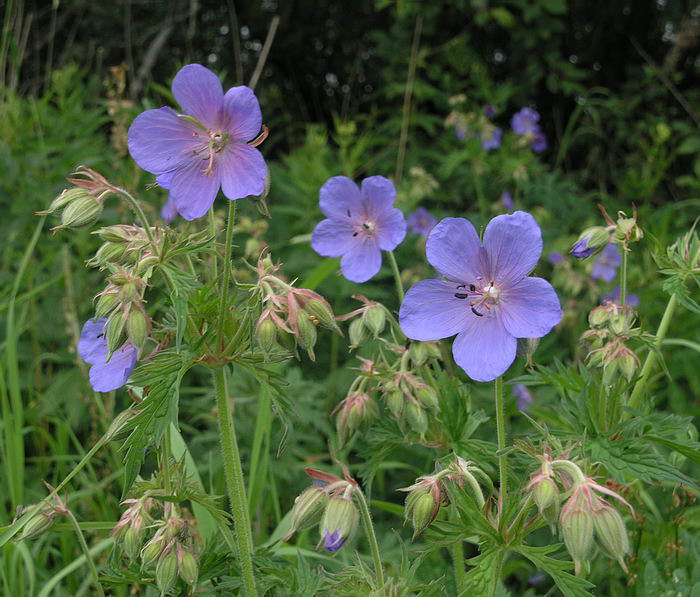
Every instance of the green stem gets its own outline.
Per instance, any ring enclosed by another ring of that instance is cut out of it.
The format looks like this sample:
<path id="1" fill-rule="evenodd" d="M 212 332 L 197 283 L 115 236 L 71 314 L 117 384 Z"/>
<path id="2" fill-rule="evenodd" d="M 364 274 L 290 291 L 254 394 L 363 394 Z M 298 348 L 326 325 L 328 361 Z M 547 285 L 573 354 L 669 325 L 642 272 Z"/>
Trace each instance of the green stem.
<path id="1" fill-rule="evenodd" d="M 225 368 L 221 367 L 214 370 L 214 378 L 221 445 L 225 476 L 233 517 L 238 552 L 243 580 L 244 594 L 248 597 L 253 597 L 257 595 L 256 591 L 252 559 L 253 546 L 250 520 L 242 469 L 234 425 L 229 407 Z"/>
<path id="2" fill-rule="evenodd" d="M 208 227 L 209 233 L 212 238 L 216 238 L 217 234 L 216 220 L 213 205 L 208 212 Z M 214 281 L 218 277 L 218 270 L 217 257 L 215 252 L 212 256 L 212 261 L 211 268 Z"/>
<path id="3" fill-rule="evenodd" d="M 236 200 L 229 200 L 229 204 L 224 253 L 223 276 L 219 315 L 219 323 L 217 341 L 216 345 L 218 350 L 223 348 L 223 340 L 225 328 L 225 316 L 228 309 L 228 293 L 231 274 L 231 256 L 233 244 L 234 229 L 236 209 Z"/>
<path id="4" fill-rule="evenodd" d="M 628 254 L 626 243 L 623 243 L 622 248 L 622 259 L 620 277 L 620 294 L 619 303 L 622 307 L 626 304 L 627 290 L 627 284 Z"/>
<path id="5" fill-rule="evenodd" d="M 384 595 L 384 577 L 377 539 L 374 530 L 368 505 L 365 497 L 361 490 L 357 489 L 354 493 L 357 497 L 362 521 L 369 544 L 373 559 L 378 590 Z"/>
<path id="6" fill-rule="evenodd" d="M 164 487 L 166 494 L 171 495 L 170 465 L 171 441 L 170 425 L 167 425 L 165 431 L 161 446 L 162 454 L 162 462 L 164 481 Z"/>
<path id="7" fill-rule="evenodd" d="M 502 375 L 495 379 L 494 389 L 495 387 L 495 402 L 498 446 L 499 452 L 504 450 L 506 446 L 506 438 L 504 408 L 503 383 Z M 505 511 L 505 505 L 507 494 L 507 457 L 504 453 L 498 456 L 499 468 L 499 479 L 500 483 L 499 494 L 499 501 L 501 513 Z"/>
<path id="8" fill-rule="evenodd" d="M 78 522 L 73 514 L 70 510 L 66 510 L 66 514 L 74 529 L 77 536 L 81 548 L 85 556 L 86 561 L 93 577 L 98 594 L 101 597 L 105 597 L 105 594 L 99 580 L 98 572 Z"/>
<path id="9" fill-rule="evenodd" d="M 157 245 L 147 217 L 146 216 L 138 201 L 130 193 L 124 189 L 116 187 L 115 190 L 124 197 L 132 210 L 140 221 L 142 226 L 146 233 L 149 243 L 150 244 L 154 255 L 159 256 L 159 250 Z"/>
<path id="10" fill-rule="evenodd" d="M 404 298 L 404 291 L 403 284 L 401 280 L 400 272 L 394 255 L 392 251 L 388 251 L 387 254 L 394 278 L 396 286 L 397 294 L 399 298 L 399 302 L 402 303 Z"/>
<path id="11" fill-rule="evenodd" d="M 677 304 L 677 294 L 672 294 L 668 302 L 655 337 L 654 348 L 650 350 L 645 360 L 639 380 L 636 383 L 630 396 L 628 403 L 629 408 L 639 408 L 643 392 L 649 377 L 656 361 L 657 353 L 660 349 L 667 332 Z"/>

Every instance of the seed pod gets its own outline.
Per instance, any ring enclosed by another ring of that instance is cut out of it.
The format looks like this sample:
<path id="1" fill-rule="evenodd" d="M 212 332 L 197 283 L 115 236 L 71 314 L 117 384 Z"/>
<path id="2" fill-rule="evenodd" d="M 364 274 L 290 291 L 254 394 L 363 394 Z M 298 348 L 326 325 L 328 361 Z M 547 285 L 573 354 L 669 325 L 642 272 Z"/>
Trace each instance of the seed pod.
<path id="1" fill-rule="evenodd" d="M 316 327 L 306 312 L 303 309 L 297 312 L 297 322 L 298 332 L 297 341 L 300 346 L 306 350 L 311 360 L 315 360 L 314 352 L 313 349 L 317 340 L 317 332 Z"/>
<path id="2" fill-rule="evenodd" d="M 78 228 L 91 225 L 98 220 L 103 210 L 102 204 L 96 199 L 89 194 L 85 194 L 69 203 L 61 214 L 61 225 L 57 228 Z"/>
<path id="3" fill-rule="evenodd" d="M 127 317 L 126 326 L 127 334 L 130 342 L 141 352 L 146 342 L 148 329 L 148 321 L 146 315 L 139 309 L 132 309 Z"/>
<path id="4" fill-rule="evenodd" d="M 256 336 L 257 344 L 264 352 L 269 353 L 273 351 L 277 343 L 277 328 L 274 322 L 270 318 L 266 318 L 257 326 Z"/>
<path id="5" fill-rule="evenodd" d="M 353 349 L 357 348 L 363 344 L 369 337 L 369 332 L 362 319 L 359 318 L 352 321 L 349 327 L 350 348 Z"/>
<path id="6" fill-rule="evenodd" d="M 161 554 L 156 567 L 156 584 L 162 593 L 166 593 L 174 586 L 178 573 L 178 559 L 175 550 L 171 547 Z"/>
<path id="7" fill-rule="evenodd" d="M 362 320 L 370 333 L 376 337 L 383 332 L 386 322 L 386 313 L 383 307 L 377 304 L 366 308 L 362 316 Z"/>

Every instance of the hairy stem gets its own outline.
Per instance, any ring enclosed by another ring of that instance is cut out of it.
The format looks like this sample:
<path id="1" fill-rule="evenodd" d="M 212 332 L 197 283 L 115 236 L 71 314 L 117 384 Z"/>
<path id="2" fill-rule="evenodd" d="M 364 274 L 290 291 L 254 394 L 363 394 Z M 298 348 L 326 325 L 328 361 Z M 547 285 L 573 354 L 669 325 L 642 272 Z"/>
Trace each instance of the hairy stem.
<path id="1" fill-rule="evenodd" d="M 395 281 L 397 294 L 399 299 L 399 303 L 402 303 L 404 298 L 404 291 L 403 284 L 401 280 L 400 272 L 393 251 L 387 251 L 389 261 Z"/>
<path id="2" fill-rule="evenodd" d="M 236 208 L 236 201 L 229 199 L 229 205 L 224 252 L 223 275 L 219 316 L 219 323 L 216 347 L 219 349 L 223 348 L 223 340 L 225 328 L 225 316 L 228 309 L 228 293 L 231 274 L 231 257 L 233 242 Z"/>
<path id="3" fill-rule="evenodd" d="M 373 559 L 377 584 L 378 589 L 384 594 L 384 575 L 377 541 L 373 526 L 369 509 L 367 502 L 363 493 L 358 489 L 355 493 L 359 506 L 362 521 L 369 544 Z"/>
<path id="4" fill-rule="evenodd" d="M 214 370 L 214 377 L 220 438 L 225 477 L 232 511 L 239 558 L 243 580 L 244 593 L 246 597 L 253 597 L 257 595 L 256 591 L 252 559 L 253 546 L 250 520 L 242 469 L 234 425 L 229 406 L 226 378 L 226 370 L 223 366 Z"/>
<path id="5" fill-rule="evenodd" d="M 451 554 L 453 562 L 455 581 L 457 595 L 462 595 L 466 589 L 466 580 L 465 561 L 463 541 L 460 539 L 451 546 Z M 457 520 L 458 516 L 454 508 L 452 508 L 451 517 L 453 520 Z"/>
<path id="6" fill-rule="evenodd" d="M 654 348 L 650 350 L 645 360 L 639 380 L 637 381 L 629 398 L 628 405 L 631 408 L 639 408 L 644 389 L 656 361 L 657 353 L 660 349 L 667 332 L 677 304 L 677 294 L 672 294 L 668 302 L 655 337 Z"/>
<path id="7" fill-rule="evenodd" d="M 622 248 L 622 259 L 620 277 L 620 294 L 619 303 L 622 307 L 626 304 L 627 292 L 627 284 L 628 254 L 626 243 L 623 243 Z"/>
<path id="8" fill-rule="evenodd" d="M 495 379 L 494 385 L 495 393 L 495 402 L 498 448 L 499 452 L 504 450 L 506 446 L 506 441 L 503 388 L 503 380 L 501 375 Z M 507 456 L 503 454 L 498 455 L 499 469 L 499 479 L 500 483 L 499 494 L 499 502 L 501 514 L 504 512 L 507 493 Z"/>
<path id="9" fill-rule="evenodd" d="M 159 257 L 159 250 L 148 219 L 140 205 L 137 199 L 132 196 L 129 192 L 121 188 L 114 188 L 125 199 L 132 210 L 140 221 L 141 225 L 146 233 L 150 245 L 154 255 Z"/>

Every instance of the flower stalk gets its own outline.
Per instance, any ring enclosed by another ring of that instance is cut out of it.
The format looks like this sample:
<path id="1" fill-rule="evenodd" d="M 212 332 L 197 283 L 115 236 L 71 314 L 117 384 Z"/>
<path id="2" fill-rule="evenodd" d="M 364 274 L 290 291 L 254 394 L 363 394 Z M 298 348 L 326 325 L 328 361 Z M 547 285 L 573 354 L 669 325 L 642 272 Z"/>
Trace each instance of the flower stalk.
<path id="1" fill-rule="evenodd" d="M 219 323 L 216 347 L 219 349 L 223 349 L 223 342 L 225 327 L 225 317 L 228 306 L 228 293 L 232 268 L 231 263 L 236 209 L 236 202 L 230 199 L 229 203 L 224 252 L 223 274 L 222 287 L 219 316 Z"/>
<path id="2" fill-rule="evenodd" d="M 354 492 L 357 498 L 361 519 L 370 547 L 374 564 L 377 585 L 380 595 L 385 595 L 384 584 L 384 577 L 377 539 L 374 530 L 367 502 L 363 492 L 358 489 Z"/>
<path id="3" fill-rule="evenodd" d="M 397 294 L 399 298 L 399 302 L 403 302 L 404 298 L 404 290 L 398 265 L 394 255 L 393 251 L 388 251 L 387 254 L 394 278 L 396 286 Z"/>
<path id="4" fill-rule="evenodd" d="M 503 380 L 502 376 L 498 376 L 494 382 L 496 415 L 498 450 L 500 453 L 505 449 L 506 443 L 505 418 L 504 405 L 503 384 Z M 500 484 L 499 491 L 499 502 L 501 513 L 505 512 L 505 505 L 507 493 L 507 479 L 508 471 L 507 458 L 506 454 L 499 454 L 498 458 L 499 466 L 499 480 Z"/>

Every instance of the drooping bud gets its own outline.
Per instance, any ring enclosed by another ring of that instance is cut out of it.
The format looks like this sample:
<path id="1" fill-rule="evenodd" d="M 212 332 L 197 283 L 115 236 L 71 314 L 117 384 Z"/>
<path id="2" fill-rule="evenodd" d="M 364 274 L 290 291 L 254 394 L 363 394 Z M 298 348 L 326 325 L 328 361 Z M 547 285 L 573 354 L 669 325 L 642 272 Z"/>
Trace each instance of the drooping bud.
<path id="1" fill-rule="evenodd" d="M 54 214 L 60 211 L 76 200 L 90 195 L 84 189 L 73 187 L 74 188 L 65 189 L 53 200 L 47 210 L 37 212 L 38 215 L 45 215 Z"/>
<path id="2" fill-rule="evenodd" d="M 400 419 L 403 412 L 405 402 L 403 394 L 397 390 L 386 393 L 385 396 L 387 406 L 393 415 L 397 420 Z"/>
<path id="3" fill-rule="evenodd" d="M 617 510 L 602 500 L 599 501 L 601 507 L 596 509 L 593 514 L 593 520 L 597 543 L 605 554 L 618 562 L 625 572 L 627 572 L 627 567 L 624 561 L 624 556 L 629 553 L 630 549 L 629 541 L 624 521 Z"/>
<path id="4" fill-rule="evenodd" d="M 610 232 L 608 228 L 600 226 L 593 226 L 584 230 L 570 250 L 571 255 L 580 259 L 585 259 L 600 251 L 610 243 Z"/>
<path id="5" fill-rule="evenodd" d="M 326 302 L 318 299 L 310 299 L 304 303 L 304 310 L 310 315 L 316 318 L 321 325 L 342 335 L 342 332 L 336 321 L 332 311 Z"/>
<path id="6" fill-rule="evenodd" d="M 428 419 L 426 413 L 416 399 L 409 399 L 405 405 L 405 417 L 413 431 L 422 436 L 424 435 L 428 428 Z"/>
<path id="7" fill-rule="evenodd" d="M 144 546 L 140 553 L 142 567 L 147 568 L 158 559 L 164 548 L 167 540 L 163 534 L 164 533 L 156 533 L 152 539 Z"/>
<path id="8" fill-rule="evenodd" d="M 321 539 L 326 549 L 333 552 L 341 548 L 354 534 L 357 528 L 359 519 L 359 514 L 355 505 L 349 497 L 339 496 L 333 496 L 329 500 L 323 515 L 320 527 Z"/>
<path id="9" fill-rule="evenodd" d="M 350 348 L 355 349 L 364 344 L 364 343 L 369 337 L 369 331 L 361 318 L 353 320 L 350 324 L 349 329 Z"/>
<path id="10" fill-rule="evenodd" d="M 180 544 L 177 545 L 178 568 L 178 572 L 181 579 L 188 585 L 196 585 L 199 575 L 199 568 L 197 560 L 191 550 L 184 547 Z"/>
<path id="11" fill-rule="evenodd" d="M 269 318 L 265 318 L 257 325 L 256 336 L 257 344 L 264 352 L 269 353 L 273 351 L 277 343 L 277 328 L 274 322 Z"/>
<path id="12" fill-rule="evenodd" d="M 132 525 L 126 528 L 123 537 L 123 543 L 124 551 L 131 560 L 135 560 L 139 555 L 139 553 L 142 548 L 143 530 Z"/>
<path id="13" fill-rule="evenodd" d="M 292 510 L 292 527 L 287 539 L 295 532 L 307 530 L 318 524 L 328 503 L 329 498 L 325 491 L 320 487 L 312 486 L 303 491 L 295 500 Z"/>
<path id="14" fill-rule="evenodd" d="M 156 567 L 156 584 L 162 593 L 167 593 L 175 584 L 178 574 L 178 558 L 175 550 L 171 545 L 161 554 Z"/>
<path id="15" fill-rule="evenodd" d="M 430 353 L 429 342 L 412 341 L 409 347 L 410 358 L 416 366 L 421 366 L 426 363 L 431 354 Z"/>
<path id="16" fill-rule="evenodd" d="M 104 265 L 110 263 L 119 263 L 124 255 L 126 248 L 124 245 L 115 243 L 107 242 L 100 247 L 93 258 L 89 262 L 90 265 Z"/>
<path id="17" fill-rule="evenodd" d="M 531 488 L 531 493 L 533 500 L 537 506 L 541 515 L 551 524 L 555 521 L 558 515 L 560 502 L 559 491 L 557 484 L 552 478 L 545 477 L 538 480 Z"/>
<path id="18" fill-rule="evenodd" d="M 583 563 L 588 561 L 592 555 L 594 544 L 594 527 L 593 516 L 590 510 L 586 505 L 586 498 L 580 493 L 575 490 L 562 510 L 560 518 L 560 525 L 566 547 L 575 564 L 575 574 L 579 574 Z"/>
<path id="19" fill-rule="evenodd" d="M 119 299 L 115 293 L 102 293 L 99 298 L 96 305 L 95 318 L 100 318 L 108 315 L 119 306 Z"/>
<path id="20" fill-rule="evenodd" d="M 432 410 L 439 410 L 439 400 L 436 391 L 430 386 L 426 384 L 420 384 L 415 391 L 415 395 L 421 405 Z"/>
<path id="21" fill-rule="evenodd" d="M 98 220 L 103 210 L 103 203 L 89 194 L 86 194 L 74 200 L 66 206 L 61 215 L 61 225 L 54 229 L 71 228 L 79 228 L 91 225 Z"/>
<path id="22" fill-rule="evenodd" d="M 49 509 L 42 508 L 39 512 L 34 515 L 25 525 L 19 538 L 18 541 L 35 539 L 41 536 L 53 526 L 55 516 L 53 512 Z"/>
<path id="23" fill-rule="evenodd" d="M 296 322 L 298 330 L 297 343 L 306 350 L 311 360 L 315 360 L 314 350 L 313 350 L 317 340 L 317 332 L 316 327 L 307 313 L 303 310 L 299 310 L 297 313 L 297 317 Z"/>
<path id="24" fill-rule="evenodd" d="M 142 351 L 146 341 L 148 332 L 148 321 L 146 315 L 139 309 L 132 309 L 127 318 L 126 325 L 126 329 L 129 341 L 141 352 Z"/>
<path id="25" fill-rule="evenodd" d="M 375 337 L 381 334 L 384 329 L 386 322 L 386 313 L 384 307 L 378 304 L 373 304 L 365 309 L 362 316 L 362 320 L 369 332 Z"/>
<path id="26" fill-rule="evenodd" d="M 412 540 L 415 540 L 418 535 L 434 521 L 440 509 L 440 493 L 439 484 L 435 483 L 432 487 L 428 487 L 418 488 L 407 495 L 404 512 L 406 522 L 410 521 L 414 531 Z"/>
<path id="27" fill-rule="evenodd" d="M 106 337 L 109 350 L 112 352 L 116 351 L 124 342 L 125 338 L 124 331 L 125 327 L 125 323 L 123 315 L 121 312 L 115 312 L 109 317 L 106 328 Z"/>
<path id="28" fill-rule="evenodd" d="M 337 426 L 341 440 L 348 436 L 353 434 L 359 427 L 368 422 L 377 415 L 377 408 L 375 402 L 369 393 L 362 391 L 353 391 L 335 408 L 334 412 L 338 411 Z"/>

